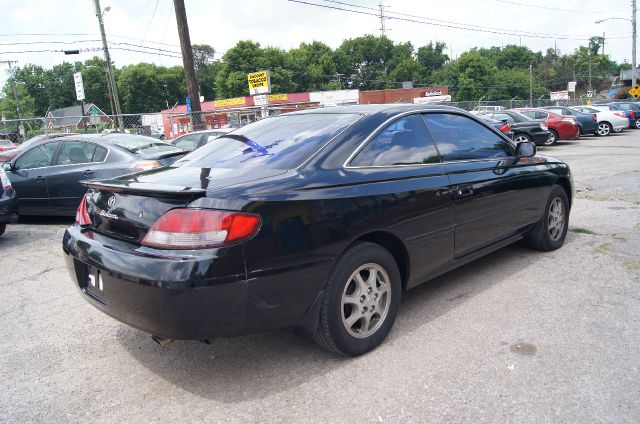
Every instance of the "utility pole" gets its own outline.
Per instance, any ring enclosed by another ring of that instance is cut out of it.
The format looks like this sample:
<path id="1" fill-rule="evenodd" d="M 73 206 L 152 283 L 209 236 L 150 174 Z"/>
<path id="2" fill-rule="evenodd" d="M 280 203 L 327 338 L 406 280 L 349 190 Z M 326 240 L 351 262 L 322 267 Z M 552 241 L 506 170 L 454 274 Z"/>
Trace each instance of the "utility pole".
<path id="1" fill-rule="evenodd" d="M 530 103 L 530 107 L 533 107 L 533 86 L 532 69 L 532 65 L 530 62 L 529 69 L 529 93 Z"/>
<path id="2" fill-rule="evenodd" d="M 636 82 L 636 0 L 632 0 L 632 59 L 632 82 L 631 86 L 635 88 Z"/>
<path id="3" fill-rule="evenodd" d="M 588 90 L 591 91 L 592 91 L 592 63 L 591 52 L 591 48 L 589 48 L 588 53 Z"/>
<path id="4" fill-rule="evenodd" d="M 378 5 L 379 9 L 380 27 L 381 36 L 386 36 L 386 26 L 385 19 L 386 21 L 385 11 L 385 7 L 382 1 Z"/>
<path id="5" fill-rule="evenodd" d="M 106 37 L 103 21 L 103 12 L 100 6 L 100 0 L 94 0 L 97 18 L 98 18 L 99 25 L 105 57 L 107 69 L 107 74 L 108 82 L 111 86 L 111 91 L 113 96 L 113 100 L 117 117 L 118 127 L 121 132 L 124 128 L 122 120 L 120 103 L 113 71 L 109 52 Z M 109 9 L 108 7 L 105 11 Z"/>
<path id="6" fill-rule="evenodd" d="M 187 85 L 187 90 L 191 105 L 191 112 L 201 112 L 200 98 L 198 90 L 198 84 L 194 65 L 193 54 L 185 8 L 184 0 L 174 0 L 174 5 L 178 31 L 181 47 L 184 71 Z M 194 130 L 201 129 L 203 126 L 201 114 L 197 113 L 192 116 Z"/>
<path id="7" fill-rule="evenodd" d="M 17 116 L 19 120 L 19 131 L 20 139 L 24 139 L 25 135 L 26 135 L 23 122 L 22 121 L 22 115 L 20 110 L 19 99 L 17 88 L 15 80 L 15 72 L 12 66 L 13 63 L 17 63 L 17 61 L 7 60 L 5 61 L 0 61 L 2 63 L 7 64 L 9 69 L 9 73 L 11 77 L 11 85 L 15 100 L 15 104 Z"/>
<path id="8" fill-rule="evenodd" d="M 605 55 L 605 33 L 603 30 L 602 43 L 602 55 Z"/>

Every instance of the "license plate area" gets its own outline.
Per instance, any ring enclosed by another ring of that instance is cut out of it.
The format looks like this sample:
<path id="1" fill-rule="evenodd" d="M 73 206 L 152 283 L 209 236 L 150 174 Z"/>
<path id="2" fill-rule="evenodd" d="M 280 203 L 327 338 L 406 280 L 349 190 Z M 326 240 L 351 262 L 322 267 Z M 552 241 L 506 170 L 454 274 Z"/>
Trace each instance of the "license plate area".
<path id="1" fill-rule="evenodd" d="M 94 267 L 90 266 L 85 266 L 84 279 L 84 287 L 80 286 L 83 292 L 95 300 L 105 305 L 106 305 L 105 294 L 105 288 L 106 290 L 104 279 L 101 271 Z"/>

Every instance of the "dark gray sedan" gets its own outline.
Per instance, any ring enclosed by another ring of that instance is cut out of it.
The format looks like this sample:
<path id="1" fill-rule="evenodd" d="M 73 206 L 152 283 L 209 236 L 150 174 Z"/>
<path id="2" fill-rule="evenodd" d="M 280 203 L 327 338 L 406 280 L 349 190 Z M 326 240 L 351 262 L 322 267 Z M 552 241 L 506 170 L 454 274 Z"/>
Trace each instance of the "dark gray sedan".
<path id="1" fill-rule="evenodd" d="M 120 175 L 157 168 L 171 164 L 187 152 L 170 144 L 145 136 L 125 134 L 86 134 L 59 138 L 35 146 L 22 152 L 10 162 L 3 165 L 8 176 L 19 199 L 18 210 L 19 215 L 74 215 L 83 195 L 87 190 L 78 182 L 86 180 L 112 178 Z"/>

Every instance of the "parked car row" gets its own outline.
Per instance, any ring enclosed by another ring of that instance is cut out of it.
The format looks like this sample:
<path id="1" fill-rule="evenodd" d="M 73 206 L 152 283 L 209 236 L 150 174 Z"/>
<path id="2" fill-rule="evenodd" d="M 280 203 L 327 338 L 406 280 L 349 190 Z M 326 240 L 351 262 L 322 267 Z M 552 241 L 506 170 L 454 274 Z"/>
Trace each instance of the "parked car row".
<path id="1" fill-rule="evenodd" d="M 621 103 L 569 107 L 559 106 L 551 106 L 540 108 L 489 109 L 485 107 L 472 112 L 484 118 L 495 120 L 509 124 L 509 131 L 513 134 L 513 138 L 516 142 L 531 141 L 538 145 L 551 146 L 562 140 L 576 140 L 582 135 L 592 134 L 596 136 L 606 136 L 614 132 L 619 132 L 629 128 L 640 128 L 640 120 L 635 120 L 640 110 L 640 105 L 632 102 Z"/>

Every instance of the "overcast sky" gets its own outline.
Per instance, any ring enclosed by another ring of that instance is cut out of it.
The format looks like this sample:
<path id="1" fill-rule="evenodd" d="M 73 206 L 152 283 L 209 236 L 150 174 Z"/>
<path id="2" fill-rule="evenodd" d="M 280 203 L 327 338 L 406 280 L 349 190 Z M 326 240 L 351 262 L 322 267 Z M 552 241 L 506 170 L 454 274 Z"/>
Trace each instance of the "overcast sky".
<path id="1" fill-rule="evenodd" d="M 631 60 L 631 23 L 624 20 L 612 20 L 596 25 L 595 20 L 612 17 L 631 18 L 631 0 L 590 1 L 586 0 L 459 0 L 455 1 L 429 0 L 384 0 L 387 15 L 407 20 L 391 19 L 386 20 L 388 36 L 396 42 L 410 41 L 416 48 L 434 40 L 446 42 L 450 57 L 456 57 L 469 48 L 521 44 L 537 51 L 556 46 L 562 52 L 571 52 L 590 36 L 606 34 L 605 52 L 615 61 Z M 208 43 L 216 49 L 218 58 L 238 41 L 248 39 L 260 42 L 264 46 L 275 46 L 285 49 L 297 46 L 300 42 L 321 41 L 335 48 L 345 39 L 367 34 L 379 34 L 380 21 L 375 11 L 380 0 L 303 0 L 304 2 L 360 11 L 355 13 L 283 0 L 185 0 L 192 43 Z M 30 62 L 47 67 L 64 61 L 85 60 L 101 52 L 88 52 L 75 56 L 65 56 L 60 52 L 16 53 L 28 50 L 58 50 L 74 48 L 87 49 L 101 47 L 94 0 L 0 0 L 0 60 L 18 60 L 18 67 Z M 111 8 L 104 16 L 112 58 L 118 67 L 127 64 L 145 62 L 167 65 L 181 64 L 173 0 L 101 0 L 101 6 Z M 0 70 L 0 84 L 6 80 L 6 73 Z M 132 52 L 120 49 L 146 50 L 153 53 Z M 406 20 L 424 21 L 426 17 L 432 24 L 410 22 Z M 516 32 L 530 34 L 538 37 L 512 35 Z M 473 30 L 451 28 L 475 26 Z"/>

